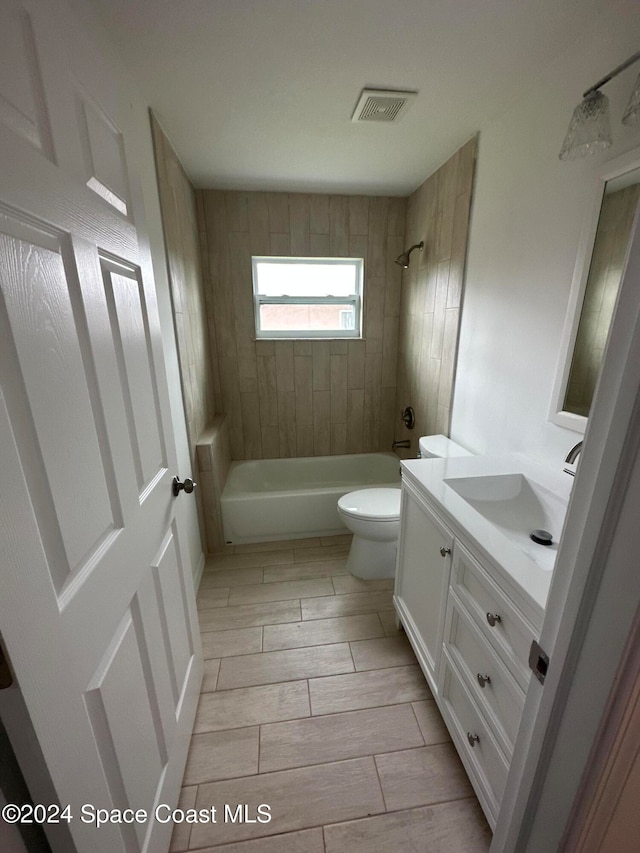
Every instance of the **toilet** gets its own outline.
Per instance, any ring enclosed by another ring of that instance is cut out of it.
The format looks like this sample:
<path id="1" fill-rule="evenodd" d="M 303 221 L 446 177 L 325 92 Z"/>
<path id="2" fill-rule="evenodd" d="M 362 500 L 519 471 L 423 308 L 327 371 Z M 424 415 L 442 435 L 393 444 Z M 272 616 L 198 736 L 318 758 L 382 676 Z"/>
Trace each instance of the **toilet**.
<path id="1" fill-rule="evenodd" d="M 392 578 L 395 573 L 396 548 L 399 531 L 401 489 L 392 487 L 364 489 L 351 492 L 339 498 L 337 509 L 342 521 L 353 534 L 353 538 L 347 562 L 347 570 L 356 577 L 367 579 Z"/>
<path id="2" fill-rule="evenodd" d="M 363 579 L 378 579 L 394 577 L 400 521 L 400 489 L 394 487 L 362 489 L 347 493 L 338 500 L 337 511 L 345 526 L 354 534 L 347 562 L 347 569 L 353 576 Z M 436 458 L 473 455 L 443 435 L 423 437 L 419 439 L 419 450 L 421 458 Z"/>

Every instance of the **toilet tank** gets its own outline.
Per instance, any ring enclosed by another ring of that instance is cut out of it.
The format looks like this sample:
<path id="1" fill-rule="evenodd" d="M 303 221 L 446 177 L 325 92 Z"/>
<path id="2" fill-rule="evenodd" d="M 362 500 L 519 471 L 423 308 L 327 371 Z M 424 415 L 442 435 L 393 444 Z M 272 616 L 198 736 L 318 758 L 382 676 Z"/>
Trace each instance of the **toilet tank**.
<path id="1" fill-rule="evenodd" d="M 435 458 L 469 456 L 474 455 L 444 435 L 432 435 L 430 436 L 424 436 L 419 439 L 419 456 L 422 458 Z"/>

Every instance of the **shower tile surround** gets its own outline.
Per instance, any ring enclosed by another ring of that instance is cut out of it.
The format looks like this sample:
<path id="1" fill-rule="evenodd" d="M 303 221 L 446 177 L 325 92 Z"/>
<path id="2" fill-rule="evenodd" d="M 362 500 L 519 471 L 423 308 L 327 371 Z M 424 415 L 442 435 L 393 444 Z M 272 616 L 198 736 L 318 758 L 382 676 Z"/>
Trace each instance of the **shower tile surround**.
<path id="1" fill-rule="evenodd" d="M 469 141 L 407 199 L 401 198 L 200 190 L 197 194 L 211 340 L 216 342 L 222 408 L 229 420 L 232 459 L 308 456 L 390 450 L 393 440 L 440 432 L 448 434 L 451 407 L 476 150 L 476 138 Z M 365 258 L 364 341 L 255 341 L 251 277 L 251 256 L 262 254 L 290 256 L 361 256 Z M 425 250 L 413 253 L 410 269 L 403 271 L 393 261 L 408 245 L 425 240 Z M 416 409 L 416 428 L 409 433 L 397 415 L 408 404 Z"/>
<path id="2" fill-rule="evenodd" d="M 220 461 L 220 450 L 225 448 L 224 441 L 213 441 L 223 435 L 223 424 L 215 421 L 216 403 L 220 402 L 218 363 L 210 354 L 215 351 L 215 339 L 210 342 L 201 261 L 201 239 L 199 234 L 195 192 L 175 152 L 152 113 L 151 127 L 166 254 L 166 260 L 172 303 L 188 441 L 193 475 L 201 487 L 196 494 L 202 542 L 205 551 L 217 550 L 223 543 L 219 498 L 223 482 L 218 479 L 212 482 L 214 472 L 224 473 L 228 465 Z M 206 429 L 215 426 L 208 448 L 203 454 L 196 445 Z M 229 454 L 227 441 L 225 456 Z"/>
<path id="3" fill-rule="evenodd" d="M 205 550 L 210 554 L 222 548 L 223 540 L 219 499 L 231 459 L 322 455 L 390 450 L 394 439 L 411 438 L 414 446 L 403 455 L 413 456 L 417 435 L 448 431 L 452 398 L 476 140 L 468 142 L 409 198 L 193 190 L 167 138 L 152 116 L 152 127 L 187 424 L 194 475 L 202 484 L 198 498 Z M 365 261 L 364 341 L 258 341 L 254 339 L 251 269 L 251 254 L 363 256 Z M 403 272 L 393 261 L 408 245 L 425 239 L 425 251 L 413 253 L 410 268 Z M 409 433 L 397 415 L 407 405 L 414 406 L 417 427 Z"/>
<path id="4" fill-rule="evenodd" d="M 166 252 L 181 375 L 189 444 L 193 461 L 197 439 L 221 408 L 216 408 L 217 360 L 211 358 L 208 329 L 196 207 L 196 194 L 175 152 L 153 114 L 151 123 Z"/>
<path id="5" fill-rule="evenodd" d="M 415 409 L 416 427 L 410 432 L 398 418 L 395 423 L 395 439 L 401 439 L 430 434 L 449 434 L 451 408 L 453 396 L 458 340 L 477 145 L 477 138 L 473 138 L 462 147 L 415 191 L 407 200 L 406 246 L 425 240 L 423 252 L 413 251 L 409 268 L 403 272 L 400 314 L 396 408 L 399 412 L 409 404 Z M 407 456 L 414 456 L 417 449 L 414 445 Z"/>
<path id="6" fill-rule="evenodd" d="M 403 250 L 406 200 L 402 198 L 202 190 L 197 192 L 206 238 L 209 318 L 213 320 L 221 382 L 222 406 L 229 419 L 232 459 L 312 456 L 390 450 L 394 437 L 396 372 L 401 270 L 392 260 Z M 255 341 L 251 268 L 251 255 L 364 257 L 365 261 L 364 340 Z"/>
<path id="7" fill-rule="evenodd" d="M 198 600 L 206 670 L 179 806 L 189 809 L 247 802 L 251 817 L 258 803 L 271 805 L 271 823 L 182 824 L 176 827 L 170 849 L 175 853 L 188 850 L 269 853 L 342 853 L 346 849 L 361 853 L 437 849 L 443 852 L 487 853 L 492 836 L 405 635 L 394 628 L 391 582 L 361 582 L 354 593 L 346 568 L 349 536 L 232 547 L 208 560 Z M 260 604 L 220 604 L 226 599 L 252 600 Z M 359 596 L 358 615 L 353 615 L 353 596 Z"/>

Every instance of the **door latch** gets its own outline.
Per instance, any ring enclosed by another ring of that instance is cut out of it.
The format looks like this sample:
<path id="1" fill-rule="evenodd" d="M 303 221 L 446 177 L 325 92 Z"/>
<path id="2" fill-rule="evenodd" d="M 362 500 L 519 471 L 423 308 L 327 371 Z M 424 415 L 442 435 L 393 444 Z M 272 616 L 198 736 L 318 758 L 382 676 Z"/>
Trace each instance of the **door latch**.
<path id="1" fill-rule="evenodd" d="M 535 676 L 541 684 L 544 684 L 550 661 L 548 656 L 544 651 L 536 640 L 532 640 L 529 656 L 529 666 Z"/>

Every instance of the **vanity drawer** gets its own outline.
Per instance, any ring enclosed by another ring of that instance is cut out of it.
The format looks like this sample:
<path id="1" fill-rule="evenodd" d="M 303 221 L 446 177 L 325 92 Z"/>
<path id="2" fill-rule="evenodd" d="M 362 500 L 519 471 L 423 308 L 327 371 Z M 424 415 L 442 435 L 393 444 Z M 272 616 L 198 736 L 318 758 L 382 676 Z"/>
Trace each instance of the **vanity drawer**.
<path id="1" fill-rule="evenodd" d="M 496 652 L 484 637 L 453 591 L 449 599 L 445 635 L 445 647 L 474 696 L 507 756 L 511 756 L 521 717 L 525 698 L 524 692 Z"/>
<path id="2" fill-rule="evenodd" d="M 521 615 L 513 603 L 508 599 L 478 562 L 460 543 L 456 541 L 453 556 L 451 580 L 451 587 L 474 620 L 483 635 L 498 653 L 523 689 L 527 688 L 531 673 L 528 667 L 529 649 L 533 640 L 538 638 L 533 626 Z"/>
<path id="3" fill-rule="evenodd" d="M 443 673 L 442 686 L 441 707 L 458 751 L 491 826 L 494 828 L 505 787 L 509 768 L 509 764 L 475 703 L 471 694 L 456 670 L 455 666 L 445 649 L 443 653 L 442 669 Z"/>

